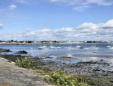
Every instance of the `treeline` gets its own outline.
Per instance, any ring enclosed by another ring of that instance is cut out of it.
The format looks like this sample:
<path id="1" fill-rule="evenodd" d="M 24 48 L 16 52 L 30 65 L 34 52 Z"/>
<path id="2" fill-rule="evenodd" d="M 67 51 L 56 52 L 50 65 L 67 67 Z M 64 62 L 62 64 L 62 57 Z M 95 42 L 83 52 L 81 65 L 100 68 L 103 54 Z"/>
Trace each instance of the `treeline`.
<path id="1" fill-rule="evenodd" d="M 31 40 L 26 41 L 22 41 L 12 40 L 6 41 L 0 40 L 0 43 L 64 43 L 64 41 L 29 41 Z"/>

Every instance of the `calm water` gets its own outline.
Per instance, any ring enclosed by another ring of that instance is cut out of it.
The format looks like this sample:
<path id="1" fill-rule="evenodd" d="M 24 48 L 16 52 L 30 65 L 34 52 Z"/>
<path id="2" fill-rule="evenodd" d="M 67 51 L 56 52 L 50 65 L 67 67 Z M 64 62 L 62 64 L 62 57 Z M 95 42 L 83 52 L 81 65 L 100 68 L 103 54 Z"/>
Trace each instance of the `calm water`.
<path id="1" fill-rule="evenodd" d="M 94 60 L 100 60 L 100 56 L 99 58 L 94 55 L 113 55 L 113 44 L 101 43 L 88 44 L 86 43 L 82 43 L 80 44 L 53 44 L 49 45 L 51 44 L 46 44 L 42 45 L 36 44 L 30 45 L 32 44 L 28 45 L 0 45 L 0 48 L 6 49 L 10 49 L 12 52 L 10 53 L 14 53 L 18 51 L 23 50 L 27 51 L 29 55 L 41 57 L 41 58 L 50 56 L 51 57 L 53 58 L 44 59 L 47 60 L 63 61 L 65 60 L 66 63 L 66 61 L 69 62 L 74 63 L 79 61 Z M 69 59 L 67 58 L 68 59 L 57 58 L 62 56 L 73 56 L 74 58 Z M 113 62 L 113 58 L 109 58 L 109 60 L 107 57 L 107 59 L 103 57 L 104 60 Z M 80 58 L 79 56 L 75 56 L 73 55 L 78 55 L 76 54 L 82 55 L 82 58 Z M 84 55 L 93 55 L 95 56 L 90 56 L 90 58 Z M 38 49 L 38 48 L 42 48 L 43 49 Z M 4 53 L 7 54 L 9 53 Z"/>
<path id="2" fill-rule="evenodd" d="M 17 51 L 24 50 L 28 52 L 29 52 L 30 55 L 35 56 L 43 54 L 47 54 L 45 55 L 49 54 L 56 55 L 73 54 L 86 54 L 90 55 L 88 54 L 101 55 L 113 55 L 113 44 L 108 44 L 102 43 L 98 44 L 100 43 L 96 44 L 97 43 L 92 44 L 82 43 L 80 44 L 55 44 L 49 45 L 51 44 L 40 45 L 36 44 L 32 45 L 0 45 L 0 48 L 6 49 L 10 49 L 14 53 Z M 39 47 L 44 48 L 40 50 L 39 48 L 38 50 Z M 82 46 L 81 47 L 81 48 L 78 47 Z"/>

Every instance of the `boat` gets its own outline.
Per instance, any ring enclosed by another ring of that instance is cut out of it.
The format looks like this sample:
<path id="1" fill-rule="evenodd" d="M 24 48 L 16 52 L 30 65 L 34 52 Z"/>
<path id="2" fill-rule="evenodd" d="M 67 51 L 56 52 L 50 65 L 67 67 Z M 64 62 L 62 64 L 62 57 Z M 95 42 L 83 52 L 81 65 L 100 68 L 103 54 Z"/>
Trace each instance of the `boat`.
<path id="1" fill-rule="evenodd" d="M 107 46 L 107 48 L 111 48 L 111 46 Z"/>
<path id="2" fill-rule="evenodd" d="M 107 46 L 107 48 L 112 49 L 113 49 L 113 47 L 111 46 Z"/>
<path id="3" fill-rule="evenodd" d="M 67 54 L 67 57 L 71 57 L 69 58 L 73 57 L 72 54 Z"/>
<path id="4" fill-rule="evenodd" d="M 33 50 L 33 48 L 30 48 L 30 50 Z"/>
<path id="5" fill-rule="evenodd" d="M 82 49 L 84 48 L 81 46 L 76 46 L 77 48 Z"/>
<path id="6" fill-rule="evenodd" d="M 60 49 L 62 47 L 55 47 Z"/>
<path id="7" fill-rule="evenodd" d="M 37 48 L 40 49 L 38 50 L 47 49 L 47 46 L 42 46 Z"/>
<path id="8" fill-rule="evenodd" d="M 51 47 L 50 48 L 55 49 L 57 48 L 53 46 L 49 46 Z"/>
<path id="9" fill-rule="evenodd" d="M 47 46 L 42 46 L 42 48 L 47 48 Z"/>
<path id="10" fill-rule="evenodd" d="M 43 48 L 42 47 L 38 47 L 38 50 L 42 50 Z"/>

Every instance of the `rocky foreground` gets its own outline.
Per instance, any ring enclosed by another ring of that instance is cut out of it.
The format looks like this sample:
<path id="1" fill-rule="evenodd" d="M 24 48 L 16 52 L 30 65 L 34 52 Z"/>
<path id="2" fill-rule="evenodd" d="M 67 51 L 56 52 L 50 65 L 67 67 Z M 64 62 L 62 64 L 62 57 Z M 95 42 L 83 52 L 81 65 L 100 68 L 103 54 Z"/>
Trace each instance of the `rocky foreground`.
<path id="1" fill-rule="evenodd" d="M 81 58 L 86 60 L 87 61 L 83 61 L 75 63 L 71 63 L 71 61 L 73 61 L 73 59 L 77 59 L 72 57 L 67 57 L 65 56 L 56 58 L 56 60 L 51 60 L 55 58 L 54 56 L 48 57 L 36 57 L 34 58 L 29 56 L 34 62 L 33 66 L 35 66 L 35 68 L 43 70 L 46 72 L 56 71 L 60 71 L 62 70 L 67 73 L 70 74 L 72 74 L 76 76 L 80 76 L 77 78 L 82 79 L 83 79 L 83 81 L 87 83 L 91 86 L 113 86 L 113 66 L 112 62 L 113 57 L 111 56 L 90 56 L 82 55 L 82 56 L 78 55 L 77 57 L 79 56 L 79 60 Z M 0 86 L 51 86 L 44 82 L 42 79 L 45 75 L 41 75 L 41 74 L 29 69 L 20 68 L 16 66 L 14 62 L 18 59 L 22 59 L 26 57 L 26 56 L 20 54 L 24 54 L 27 52 L 23 51 L 19 51 L 18 54 L 7 54 L 3 55 L 1 54 L 0 56 L 4 58 L 0 58 Z M 94 62 L 93 60 L 89 61 L 91 60 L 89 59 L 94 59 Z M 70 62 L 70 63 L 66 63 L 66 61 Z M 7 59 L 9 60 L 6 60 Z"/>
<path id="2" fill-rule="evenodd" d="M 42 80 L 41 77 L 43 77 L 43 76 L 34 71 L 30 69 L 18 68 L 20 67 L 15 66 L 15 63 L 13 62 L 7 62 L 9 61 L 3 58 L 0 58 L 0 86 L 52 86 L 50 85 L 49 85 Z"/>

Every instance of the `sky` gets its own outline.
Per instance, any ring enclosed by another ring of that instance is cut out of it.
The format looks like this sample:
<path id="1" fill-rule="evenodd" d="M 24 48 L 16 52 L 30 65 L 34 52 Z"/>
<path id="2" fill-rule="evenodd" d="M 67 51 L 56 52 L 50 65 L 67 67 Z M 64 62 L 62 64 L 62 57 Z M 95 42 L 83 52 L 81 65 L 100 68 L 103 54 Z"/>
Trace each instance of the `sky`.
<path id="1" fill-rule="evenodd" d="M 75 41 L 85 41 L 89 40 L 106 41 L 113 41 L 113 0 L 0 0 L 0 40 L 29 40 L 36 41 L 45 40 L 49 40 L 68 41 L 68 40 Z"/>

